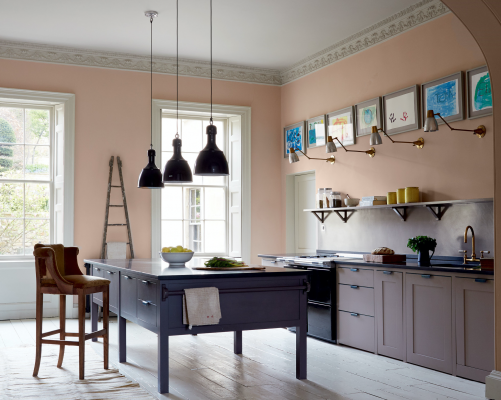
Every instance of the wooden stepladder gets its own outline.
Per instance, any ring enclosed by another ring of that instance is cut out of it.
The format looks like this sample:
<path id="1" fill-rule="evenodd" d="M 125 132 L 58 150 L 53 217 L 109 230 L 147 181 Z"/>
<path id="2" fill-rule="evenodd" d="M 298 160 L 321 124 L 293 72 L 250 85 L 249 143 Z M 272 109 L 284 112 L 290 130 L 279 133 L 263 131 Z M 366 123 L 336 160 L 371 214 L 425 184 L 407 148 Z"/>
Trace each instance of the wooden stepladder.
<path id="1" fill-rule="evenodd" d="M 112 181 L 114 160 L 114 156 L 111 156 L 109 163 L 109 178 L 107 194 L 106 208 L 104 226 L 103 240 L 102 242 L 101 259 L 104 259 L 106 255 L 106 246 L 107 234 L 108 226 L 126 226 L 128 233 L 128 240 L 127 244 L 129 245 L 131 259 L 134 259 L 134 254 L 131 231 L 127 205 L 125 192 L 122 171 L 122 162 L 119 156 L 117 156 L 117 163 L 119 174 L 120 181 L 120 185 L 112 185 Z M 116 224 L 108 224 L 109 212 L 109 207 L 123 207 L 124 209 L 126 223 Z M 112 188 L 121 188 L 123 204 L 119 205 L 114 205 L 110 204 L 110 197 Z"/>

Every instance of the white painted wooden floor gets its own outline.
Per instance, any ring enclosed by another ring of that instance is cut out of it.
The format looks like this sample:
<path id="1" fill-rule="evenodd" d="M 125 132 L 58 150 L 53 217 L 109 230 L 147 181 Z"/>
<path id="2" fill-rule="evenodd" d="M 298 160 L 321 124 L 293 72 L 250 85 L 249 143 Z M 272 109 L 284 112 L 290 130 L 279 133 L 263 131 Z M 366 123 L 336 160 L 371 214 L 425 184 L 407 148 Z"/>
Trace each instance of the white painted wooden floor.
<path id="1" fill-rule="evenodd" d="M 123 374 L 136 381 L 157 398 L 205 400 L 234 399 L 312 400 L 333 399 L 373 400 L 377 399 L 444 400 L 455 399 L 459 400 L 484 399 L 485 385 L 346 347 L 333 345 L 308 338 L 308 379 L 301 381 L 295 379 L 295 335 L 283 329 L 243 332 L 243 355 L 233 355 L 233 333 L 206 334 L 197 336 L 178 336 L 170 338 L 170 394 L 160 396 L 156 391 L 156 358 L 157 344 L 156 335 L 132 323 L 127 323 L 128 363 L 117 364 L 117 328 L 116 319 L 111 319 L 110 360 Z M 35 320 L 22 320 L 0 321 L 0 347 L 15 347 L 34 346 Z M 45 318 L 44 331 L 56 329 L 59 324 L 57 318 Z M 102 352 L 102 342 L 88 343 L 87 351 Z M 68 331 L 76 331 L 78 320 L 67 320 Z M 75 347 L 67 347 L 66 352 L 79 350 Z M 86 331 L 90 332 L 90 322 L 88 321 Z"/>

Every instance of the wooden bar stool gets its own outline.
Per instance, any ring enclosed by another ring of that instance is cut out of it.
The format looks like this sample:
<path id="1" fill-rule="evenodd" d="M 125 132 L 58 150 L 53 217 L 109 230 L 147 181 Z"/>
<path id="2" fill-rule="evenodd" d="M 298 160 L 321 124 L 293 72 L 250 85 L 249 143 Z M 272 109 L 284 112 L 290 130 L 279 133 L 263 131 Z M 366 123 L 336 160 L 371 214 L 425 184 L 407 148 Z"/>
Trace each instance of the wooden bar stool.
<path id="1" fill-rule="evenodd" d="M 103 337 L 104 369 L 108 369 L 109 305 L 109 280 L 97 277 L 83 275 L 78 266 L 77 257 L 80 250 L 76 247 L 65 247 L 60 244 L 35 244 L 34 249 L 37 282 L 36 305 L 36 358 L 33 376 L 37 376 L 40 367 L 42 344 L 55 344 L 60 346 L 57 368 L 62 367 L 65 345 L 79 346 L 79 380 L 84 378 L 85 341 L 94 338 Z M 94 293 L 103 292 L 103 329 L 85 335 L 85 295 Z M 53 294 L 60 295 L 60 328 L 56 330 L 42 333 L 43 305 L 43 294 Z M 78 333 L 66 332 L 65 322 L 66 304 L 66 295 L 78 295 L 78 312 L 79 326 Z M 59 333 L 61 340 L 49 339 L 42 339 Z M 65 340 L 66 336 L 78 337 L 78 341 L 71 341 Z"/>

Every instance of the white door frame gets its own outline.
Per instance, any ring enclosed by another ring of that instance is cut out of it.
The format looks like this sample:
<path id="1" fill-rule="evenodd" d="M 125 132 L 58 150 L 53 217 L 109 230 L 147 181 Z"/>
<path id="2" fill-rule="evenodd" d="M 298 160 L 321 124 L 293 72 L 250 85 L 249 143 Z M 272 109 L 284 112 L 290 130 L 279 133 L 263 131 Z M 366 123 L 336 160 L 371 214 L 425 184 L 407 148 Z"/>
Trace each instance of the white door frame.
<path id="1" fill-rule="evenodd" d="M 309 174 L 314 174 L 316 180 L 316 175 L 315 170 L 308 170 L 292 174 L 286 175 L 286 214 L 285 223 L 286 227 L 285 231 L 286 235 L 286 253 L 295 253 L 295 176 Z"/>

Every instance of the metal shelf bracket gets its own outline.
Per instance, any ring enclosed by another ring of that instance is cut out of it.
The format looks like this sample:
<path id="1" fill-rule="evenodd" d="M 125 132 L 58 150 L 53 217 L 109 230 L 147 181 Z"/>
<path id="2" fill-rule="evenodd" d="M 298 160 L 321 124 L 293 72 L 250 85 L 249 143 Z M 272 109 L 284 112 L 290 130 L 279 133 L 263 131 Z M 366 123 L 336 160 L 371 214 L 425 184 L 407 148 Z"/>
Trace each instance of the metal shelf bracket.
<path id="1" fill-rule="evenodd" d="M 321 223 L 323 224 L 332 211 L 312 211 L 312 212 Z"/>
<path id="2" fill-rule="evenodd" d="M 438 206 L 427 205 L 426 207 L 434 216 L 437 221 L 440 221 L 443 216 L 447 210 L 448 209 L 448 205 L 436 205 Z M 432 208 L 436 207 L 436 211 Z"/>
<path id="3" fill-rule="evenodd" d="M 407 218 L 407 207 L 392 207 L 392 209 L 401 219 L 401 220 L 405 222 Z M 401 210 L 403 211 L 400 211 Z"/>
<path id="4" fill-rule="evenodd" d="M 336 210 L 335 212 L 344 223 L 346 223 L 349 219 L 354 213 L 357 210 L 338 211 Z M 344 216 L 341 215 L 341 213 L 344 213 Z"/>

